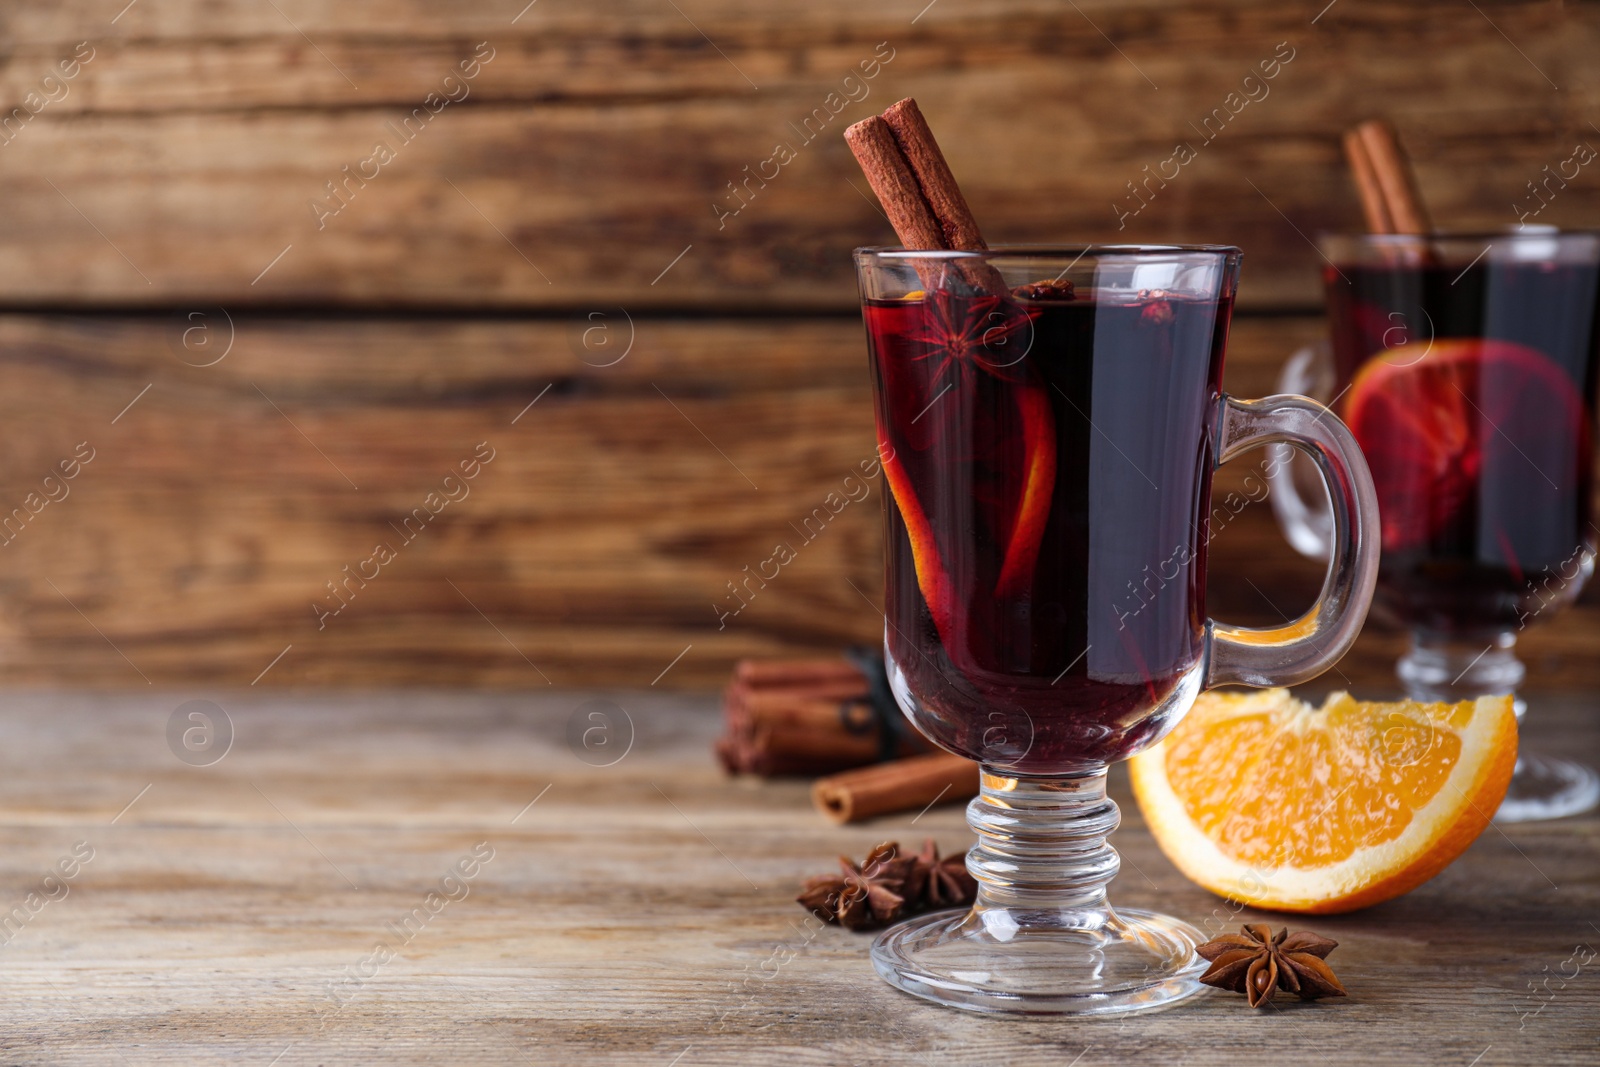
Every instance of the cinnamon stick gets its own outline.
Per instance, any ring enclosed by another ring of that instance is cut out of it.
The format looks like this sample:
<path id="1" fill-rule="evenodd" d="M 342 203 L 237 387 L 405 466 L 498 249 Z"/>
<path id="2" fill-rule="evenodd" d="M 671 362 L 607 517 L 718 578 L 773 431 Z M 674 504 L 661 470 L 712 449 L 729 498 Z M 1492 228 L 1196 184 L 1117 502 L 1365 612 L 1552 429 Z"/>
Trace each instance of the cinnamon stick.
<path id="1" fill-rule="evenodd" d="M 852 682 L 828 682 L 805 685 L 753 688 L 734 683 L 724 693 L 724 716 L 730 730 L 746 729 L 770 714 L 781 713 L 798 705 L 826 704 L 832 708 L 834 717 L 838 719 L 840 704 L 864 701 L 867 695 L 867 684 L 863 679 Z"/>
<path id="2" fill-rule="evenodd" d="M 927 123 L 913 98 L 904 98 L 883 111 L 882 121 L 889 127 L 909 169 L 915 177 L 923 198 L 939 224 L 944 237 L 940 247 L 956 250 L 974 251 L 987 249 L 972 213 Z"/>
<path id="3" fill-rule="evenodd" d="M 903 246 L 913 250 L 986 251 L 987 247 L 964 197 L 914 99 L 906 97 L 881 114 L 849 126 L 844 135 L 870 185 L 876 193 Z M 980 292 L 1003 293 L 1008 289 L 998 270 L 984 261 L 963 261 L 955 264 L 955 273 Z M 917 269 L 928 289 L 941 287 L 945 278 L 945 265 L 919 264 Z"/>
<path id="4" fill-rule="evenodd" d="M 829 774 L 879 763 L 881 756 L 880 742 L 876 734 L 862 735 L 843 732 L 821 732 L 790 724 L 776 724 L 757 728 L 749 738 L 744 758 L 745 771 L 764 777 Z"/>
<path id="5" fill-rule="evenodd" d="M 1385 120 L 1373 119 L 1359 124 L 1352 132 L 1362 145 L 1374 179 L 1381 192 L 1389 228 L 1375 231 L 1411 235 L 1427 235 L 1432 227 L 1422 200 L 1412 169 L 1393 126 Z M 1369 211 L 1368 218 L 1370 228 L 1374 217 Z M 1357 180 L 1359 185 L 1363 180 L 1358 172 Z M 1352 168 L 1358 165 L 1352 159 Z"/>
<path id="6" fill-rule="evenodd" d="M 726 773 L 731 774 L 737 774 L 743 771 L 744 756 L 739 740 L 730 735 L 724 735 L 714 740 L 713 751 Z"/>
<path id="7" fill-rule="evenodd" d="M 1389 234 L 1395 231 L 1383 190 L 1362 136 L 1354 127 L 1345 133 L 1343 140 L 1345 155 L 1356 184 L 1368 232 L 1375 234 Z"/>
<path id="8" fill-rule="evenodd" d="M 815 806 L 830 821 L 840 824 L 858 822 L 880 815 L 925 808 L 935 802 L 952 803 L 971 799 L 979 791 L 979 771 L 976 763 L 946 752 L 895 760 L 835 775 L 814 782 L 812 793 Z"/>
<path id="9" fill-rule="evenodd" d="M 790 701 L 799 699 L 836 701 L 853 698 L 867 692 L 868 682 L 858 674 L 854 678 L 757 686 L 733 682 L 726 691 L 730 703 L 729 710 L 742 713 L 746 708 L 772 701 Z"/>
<path id="10" fill-rule="evenodd" d="M 802 704 L 789 709 L 777 708 L 737 725 L 730 724 L 728 732 L 716 742 L 716 753 L 729 773 L 746 773 L 764 776 L 829 774 L 882 761 L 884 754 L 884 736 L 870 705 L 863 702 L 841 705 Z M 924 753 L 931 747 L 919 734 L 907 729 L 894 738 L 893 755 L 908 756 Z"/>
<path id="11" fill-rule="evenodd" d="M 846 733 L 856 736 L 876 735 L 877 717 L 870 703 L 863 699 L 812 699 L 806 696 L 793 697 L 785 693 L 758 693 L 748 695 L 742 707 L 743 723 L 755 728 L 775 726 L 788 726 L 823 734 Z"/>
<path id="12" fill-rule="evenodd" d="M 893 130 L 883 117 L 872 116 L 849 127 L 844 136 L 903 245 L 910 249 L 938 249 L 946 247 L 944 227 L 923 192 L 915 174 L 902 152 Z"/>
<path id="13" fill-rule="evenodd" d="M 884 736 L 891 724 L 884 723 L 872 700 L 870 680 L 857 663 L 843 656 L 830 659 L 774 661 L 748 660 L 738 663 L 723 699 L 725 733 L 713 744 L 717 758 L 729 773 L 767 776 L 828 774 L 881 761 L 888 746 L 890 756 L 909 756 L 927 752 L 932 746 L 912 729 L 895 730 L 893 737 Z"/>
<path id="14" fill-rule="evenodd" d="M 778 686 L 790 687 L 829 682 L 853 682 L 864 686 L 865 680 L 860 669 L 842 656 L 829 659 L 797 660 L 741 660 L 734 666 L 734 682 L 757 688 Z"/>

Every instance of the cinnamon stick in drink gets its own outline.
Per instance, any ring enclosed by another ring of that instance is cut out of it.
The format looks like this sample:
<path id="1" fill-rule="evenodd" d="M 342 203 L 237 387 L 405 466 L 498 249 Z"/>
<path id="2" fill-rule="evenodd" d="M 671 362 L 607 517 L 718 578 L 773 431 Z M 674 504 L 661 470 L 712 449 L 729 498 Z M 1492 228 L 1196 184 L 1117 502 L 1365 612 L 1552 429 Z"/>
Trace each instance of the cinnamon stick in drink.
<path id="1" fill-rule="evenodd" d="M 925 197 L 918 179 L 902 152 L 893 130 L 883 117 L 874 116 L 848 127 L 844 136 L 897 235 L 905 247 L 913 249 L 939 249 L 947 247 L 944 227 Z"/>
<path id="2" fill-rule="evenodd" d="M 814 782 L 812 793 L 815 806 L 830 821 L 840 824 L 858 822 L 881 815 L 907 811 L 918 811 L 934 803 L 953 803 L 971 799 L 979 792 L 979 772 L 977 763 L 945 752 L 896 760 L 837 774 Z"/>
<path id="3" fill-rule="evenodd" d="M 1346 158 L 1356 184 L 1368 232 L 1375 234 L 1391 234 L 1395 230 L 1382 187 L 1363 138 L 1357 129 L 1351 129 L 1344 134 L 1343 143 Z"/>
<path id="4" fill-rule="evenodd" d="M 1346 150 L 1362 196 L 1364 210 L 1371 232 L 1413 235 L 1425 235 L 1431 232 L 1432 226 L 1418 188 L 1414 174 L 1394 127 L 1385 120 L 1373 119 L 1359 124 L 1346 135 Z M 1376 205 L 1368 206 L 1373 185 L 1381 199 L 1381 208 Z"/>
<path id="5" fill-rule="evenodd" d="M 848 127 L 844 136 L 903 245 L 910 250 L 984 251 L 987 247 L 964 197 L 914 99 L 906 97 L 882 113 Z M 1008 288 L 997 270 L 982 260 L 962 260 L 955 265 L 954 273 L 977 291 L 1004 294 Z M 946 276 L 943 264 L 918 264 L 918 271 L 928 289 L 941 288 Z"/>
<path id="6" fill-rule="evenodd" d="M 939 223 L 944 239 L 938 247 L 966 251 L 983 250 L 987 248 L 968 205 L 927 123 L 913 97 L 896 102 L 882 113 L 882 120 L 890 129 L 905 161 L 916 180 L 924 200 Z"/>

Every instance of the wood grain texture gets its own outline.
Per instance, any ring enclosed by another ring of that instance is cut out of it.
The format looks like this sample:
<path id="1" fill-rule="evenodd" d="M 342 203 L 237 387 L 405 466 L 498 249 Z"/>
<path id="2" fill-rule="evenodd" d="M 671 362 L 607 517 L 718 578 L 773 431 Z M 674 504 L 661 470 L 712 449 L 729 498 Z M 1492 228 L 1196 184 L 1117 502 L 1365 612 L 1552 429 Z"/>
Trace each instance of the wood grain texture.
<path id="1" fill-rule="evenodd" d="M 964 4 L 807 2 L 440 5 L 418 0 L 179 0 L 106 9 L 96 0 L 0 6 L 0 307 L 0 515 L 19 527 L 0 543 L 0 668 L 13 682 L 495 685 L 614 683 L 714 687 L 734 659 L 877 642 L 877 489 L 808 535 L 807 520 L 871 453 L 870 412 L 847 250 L 891 238 L 839 136 L 845 125 L 907 93 L 918 96 L 990 239 L 1229 240 L 1246 248 L 1244 304 L 1277 312 L 1314 309 L 1321 263 L 1306 237 L 1358 222 L 1337 139 L 1352 118 L 1383 110 L 1401 127 L 1435 216 L 1453 225 L 1506 225 L 1529 183 L 1596 134 L 1580 104 L 1595 88 L 1600 14 L 1593 5 L 1339 4 L 1319 12 L 1266 3 L 985 0 Z M 1221 618 L 1268 624 L 1310 602 L 1318 571 L 1285 549 L 1264 507 L 1254 503 L 1217 539 L 1211 604 Z M 1120 230 L 1113 204 L 1201 126 L 1284 41 L 1294 57 Z M 1526 640 L 1536 676 L 1555 684 L 1600 684 L 1595 596 Z M 1241 396 L 1268 393 L 1283 353 L 1318 332 L 1314 318 L 1290 314 L 1238 324 L 1228 383 Z M 334 216 L 326 191 L 434 91 L 455 96 L 365 184 L 351 181 Z M 395 530 L 482 441 L 497 458 L 413 540 Z M 804 541 L 799 558 L 733 618 L 730 588 L 787 540 Z M 1385 686 L 1400 637 L 1375 625 L 1341 670 Z M 1589 167 L 1536 216 L 1539 222 L 1590 222 L 1600 198 Z M 62 499 L 29 518 L 28 494 L 82 443 L 95 455 Z M 797 154 L 766 184 L 727 189 L 792 138 Z M 366 585 L 344 576 L 394 536 L 396 558 Z M 320 624 L 313 603 L 339 604 L 327 583 L 349 581 L 350 605 Z M 878 54 L 876 76 L 846 86 L 844 77 Z M 474 55 L 484 56 L 469 82 L 443 81 Z M 1250 468 L 1234 466 L 1218 486 L 1239 487 Z"/>
<path id="2" fill-rule="evenodd" d="M 212 767 L 184 766 L 168 750 L 163 731 L 177 703 L 201 694 L 145 691 L 120 695 L 12 695 L 0 711 L 0 882 L 10 909 L 81 841 L 94 856 L 8 937 L 0 982 L 8 1017 L 0 1055 L 12 1063 L 368 1063 L 833 1065 L 837 1064 L 1036 1065 L 1314 1063 L 1568 1065 L 1593 1063 L 1600 986 L 1590 964 L 1572 978 L 1574 948 L 1597 947 L 1594 860 L 1600 829 L 1596 816 L 1490 830 L 1440 877 L 1393 903 L 1308 924 L 1341 943 L 1332 960 L 1351 996 L 1254 1012 L 1220 992 L 1166 1013 L 1124 1021 L 987 1020 L 933 1007 L 891 990 L 870 969 L 866 935 L 807 927 L 792 897 L 801 878 L 882 840 L 936 838 L 947 852 L 969 842 L 959 806 L 844 829 L 828 826 L 810 809 L 804 782 L 747 783 L 723 779 L 707 750 L 716 719 L 708 701 L 611 691 L 637 728 L 631 752 L 610 768 L 584 765 L 565 744 L 567 718 L 593 693 L 566 691 L 475 697 L 413 692 L 302 700 L 215 691 L 236 732 L 232 750 Z M 1166 910 L 1212 931 L 1282 917 L 1232 907 L 1185 881 L 1158 853 L 1117 770 L 1111 789 L 1124 811 L 1115 902 Z M 1566 699 L 1530 723 L 1540 743 L 1593 762 L 1600 754 L 1593 699 Z M 494 855 L 407 939 L 394 932 L 455 864 L 485 843 Z M 389 945 L 396 958 L 368 965 L 377 944 Z"/>
<path id="3" fill-rule="evenodd" d="M 12 320 L 0 328 L 13 449 L 5 458 L 4 499 L 17 503 L 85 439 L 98 450 L 62 502 L 48 505 L 10 541 L 8 667 L 18 678 L 110 668 L 124 684 L 143 676 L 248 682 L 289 643 L 298 647 L 273 674 L 283 680 L 353 681 L 398 671 L 411 680 L 525 685 L 605 674 L 647 685 L 691 641 L 717 636 L 673 681 L 715 685 L 735 657 L 871 634 L 871 610 L 847 584 L 877 585 L 876 501 L 804 524 L 873 452 L 858 323 L 780 325 L 639 320 L 629 353 L 612 367 L 590 367 L 568 345 L 590 322 L 237 323 L 234 351 L 212 368 L 185 367 L 167 345 L 182 323 Z M 802 556 L 756 609 L 765 622 L 719 631 L 715 607 L 744 569 L 770 556 L 777 537 L 802 545 Z M 422 532 L 405 522 L 484 441 L 495 457 Z M 398 555 L 364 586 L 345 579 L 381 542 Z M 320 621 L 312 603 L 339 606 L 327 582 L 354 594 L 337 617 Z"/>
<path id="4" fill-rule="evenodd" d="M 0 671 L 14 683 L 247 685 L 292 644 L 259 684 L 649 685 L 717 688 L 736 659 L 878 643 L 882 634 L 879 482 L 847 482 L 873 454 L 870 399 L 860 322 L 836 318 L 769 322 L 612 316 L 549 321 L 234 318 L 226 357 L 200 368 L 228 344 L 228 319 L 0 316 L 0 416 L 9 445 L 0 458 L 0 517 L 13 519 L 0 553 Z M 1265 626 L 1306 608 L 1322 574 L 1284 545 L 1265 502 L 1253 502 L 1215 534 L 1210 609 L 1219 618 Z M 1600 685 L 1600 619 L 1593 590 L 1556 625 L 1530 628 L 1525 643 L 1537 684 Z M 1314 318 L 1241 319 L 1234 333 L 1226 385 L 1240 396 L 1269 394 L 1284 354 L 1320 329 Z M 1376 624 L 1341 670 L 1356 684 L 1387 687 L 1401 636 Z M 58 464 L 84 442 L 95 452 L 60 499 L 19 524 L 15 515 Z M 429 523 L 401 526 L 483 442 L 495 456 Z M 744 583 L 781 541 L 798 555 L 766 586 Z M 1223 467 L 1217 492 L 1249 491 L 1259 456 Z M 379 542 L 396 553 L 364 586 L 343 568 L 366 571 Z"/>
<path id="5" fill-rule="evenodd" d="M 1360 224 L 1356 200 L 1340 159 L 1338 135 L 1356 117 L 1387 111 L 1405 135 L 1434 215 L 1450 227 L 1511 225 L 1534 183 L 1584 141 L 1600 146 L 1581 103 L 1594 88 L 1600 17 L 1592 5 L 1505 3 L 1463 14 L 1459 3 L 1341 4 L 1322 14 L 1269 1 L 1050 5 L 1026 0 L 963 5 L 696 2 L 457 9 L 411 3 L 139 3 L 112 23 L 97 2 L 8 4 L 0 19 L 9 46 L 0 67 L 0 115 L 11 115 L 82 40 L 95 55 L 0 147 L 0 294 L 7 305 L 165 305 L 182 300 L 363 306 L 580 307 L 602 292 L 635 308 L 848 309 L 854 299 L 847 250 L 891 238 L 840 138 L 844 126 L 906 94 L 919 98 L 991 242 L 1128 239 L 1237 242 L 1249 254 L 1241 298 L 1246 306 L 1312 307 L 1321 264 L 1307 236 Z M 405 145 L 389 128 L 418 107 L 484 41 L 495 58 Z M 1563 186 L 1536 221 L 1584 224 L 1600 206 L 1600 184 L 1587 172 Z M 397 154 L 331 218 L 311 209 L 382 141 Z M 1183 141 L 1197 153 L 1169 183 L 1142 186 Z M 891 58 L 870 81 L 844 85 L 883 41 Z M 1271 82 L 1243 84 L 1262 62 L 1293 54 Z M 782 143 L 796 158 L 763 167 Z"/>

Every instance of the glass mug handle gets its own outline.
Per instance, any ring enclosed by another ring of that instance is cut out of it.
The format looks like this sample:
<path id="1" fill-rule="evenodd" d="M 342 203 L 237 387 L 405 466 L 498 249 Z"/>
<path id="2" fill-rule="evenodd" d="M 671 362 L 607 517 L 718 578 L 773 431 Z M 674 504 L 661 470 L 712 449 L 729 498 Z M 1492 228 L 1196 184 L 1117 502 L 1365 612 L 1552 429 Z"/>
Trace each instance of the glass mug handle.
<path id="1" fill-rule="evenodd" d="M 1281 441 L 1302 451 L 1317 465 L 1327 489 L 1331 507 L 1330 563 L 1318 600 L 1302 617 L 1282 627 L 1262 629 L 1232 627 L 1208 619 L 1206 626 L 1206 687 L 1235 684 L 1261 687 L 1298 684 L 1323 672 L 1347 651 L 1363 626 L 1377 578 L 1380 544 L 1378 504 L 1368 465 L 1352 433 L 1328 408 L 1304 396 L 1282 395 L 1242 402 L 1224 394 L 1217 399 L 1218 465 L 1253 447 Z"/>
<path id="2" fill-rule="evenodd" d="M 1267 471 L 1271 507 L 1285 537 L 1300 554 L 1311 559 L 1329 561 L 1332 539 L 1332 518 L 1325 495 L 1316 490 L 1317 477 L 1314 466 L 1297 454 L 1297 450 L 1286 444 L 1269 445 L 1270 460 Z M 1325 404 L 1333 404 L 1335 384 L 1331 345 L 1325 337 L 1294 351 L 1284 365 L 1277 381 L 1277 393 L 1307 396 Z"/>

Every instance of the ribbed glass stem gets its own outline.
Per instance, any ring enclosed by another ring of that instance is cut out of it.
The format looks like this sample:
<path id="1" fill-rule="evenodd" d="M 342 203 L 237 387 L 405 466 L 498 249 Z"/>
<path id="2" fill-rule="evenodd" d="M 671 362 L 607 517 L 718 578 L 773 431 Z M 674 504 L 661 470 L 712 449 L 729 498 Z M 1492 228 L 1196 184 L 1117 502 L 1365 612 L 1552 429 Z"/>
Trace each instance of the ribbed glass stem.
<path id="1" fill-rule="evenodd" d="M 873 962 L 880 975 L 898 988 L 933 1001 L 978 1011 L 1095 1014 L 1147 1010 L 1192 997 L 1205 988 L 1196 981 L 1206 964 L 1194 953 L 1203 936 L 1187 923 L 1139 909 L 1114 911 L 1107 901 L 1107 887 L 1119 871 L 1120 859 L 1106 839 L 1120 821 L 1117 805 L 1106 796 L 1106 767 L 1101 766 L 1050 778 L 1017 777 L 994 765 L 982 768 L 979 795 L 968 807 L 968 822 L 979 839 L 966 861 L 979 886 L 972 910 L 919 915 L 884 932 L 873 945 Z"/>
<path id="2" fill-rule="evenodd" d="M 1423 701 L 1463 701 L 1486 695 L 1515 694 L 1527 671 L 1514 652 L 1516 634 L 1509 632 L 1468 639 L 1443 637 L 1416 631 L 1410 650 L 1400 659 L 1396 671 L 1411 698 Z M 1504 823 L 1558 818 L 1591 810 L 1600 804 L 1600 775 L 1586 765 L 1542 754 L 1520 745 L 1515 771 L 1495 819 Z M 1520 725 L 1528 709 L 1522 699 L 1516 698 L 1513 706 Z"/>
<path id="3" fill-rule="evenodd" d="M 1411 698 L 1423 701 L 1457 701 L 1475 699 L 1479 696 L 1514 693 L 1525 677 L 1525 668 L 1514 652 L 1516 634 L 1507 632 L 1474 639 L 1447 638 L 1422 632 L 1413 632 L 1411 649 L 1398 662 L 1397 673 Z"/>
<path id="4" fill-rule="evenodd" d="M 1097 929 L 1113 918 L 1105 890 L 1120 868 L 1119 856 L 1106 839 L 1121 821 L 1118 807 L 1106 794 L 1106 766 L 1073 775 L 1046 779 L 1015 777 L 988 766 L 981 771 L 980 795 L 968 805 L 968 821 L 978 838 L 978 847 L 968 853 L 967 867 L 979 884 L 974 915 L 990 927 L 1010 924 L 1001 914 L 1009 909 L 1029 912 L 1010 919 L 1018 924 Z"/>

